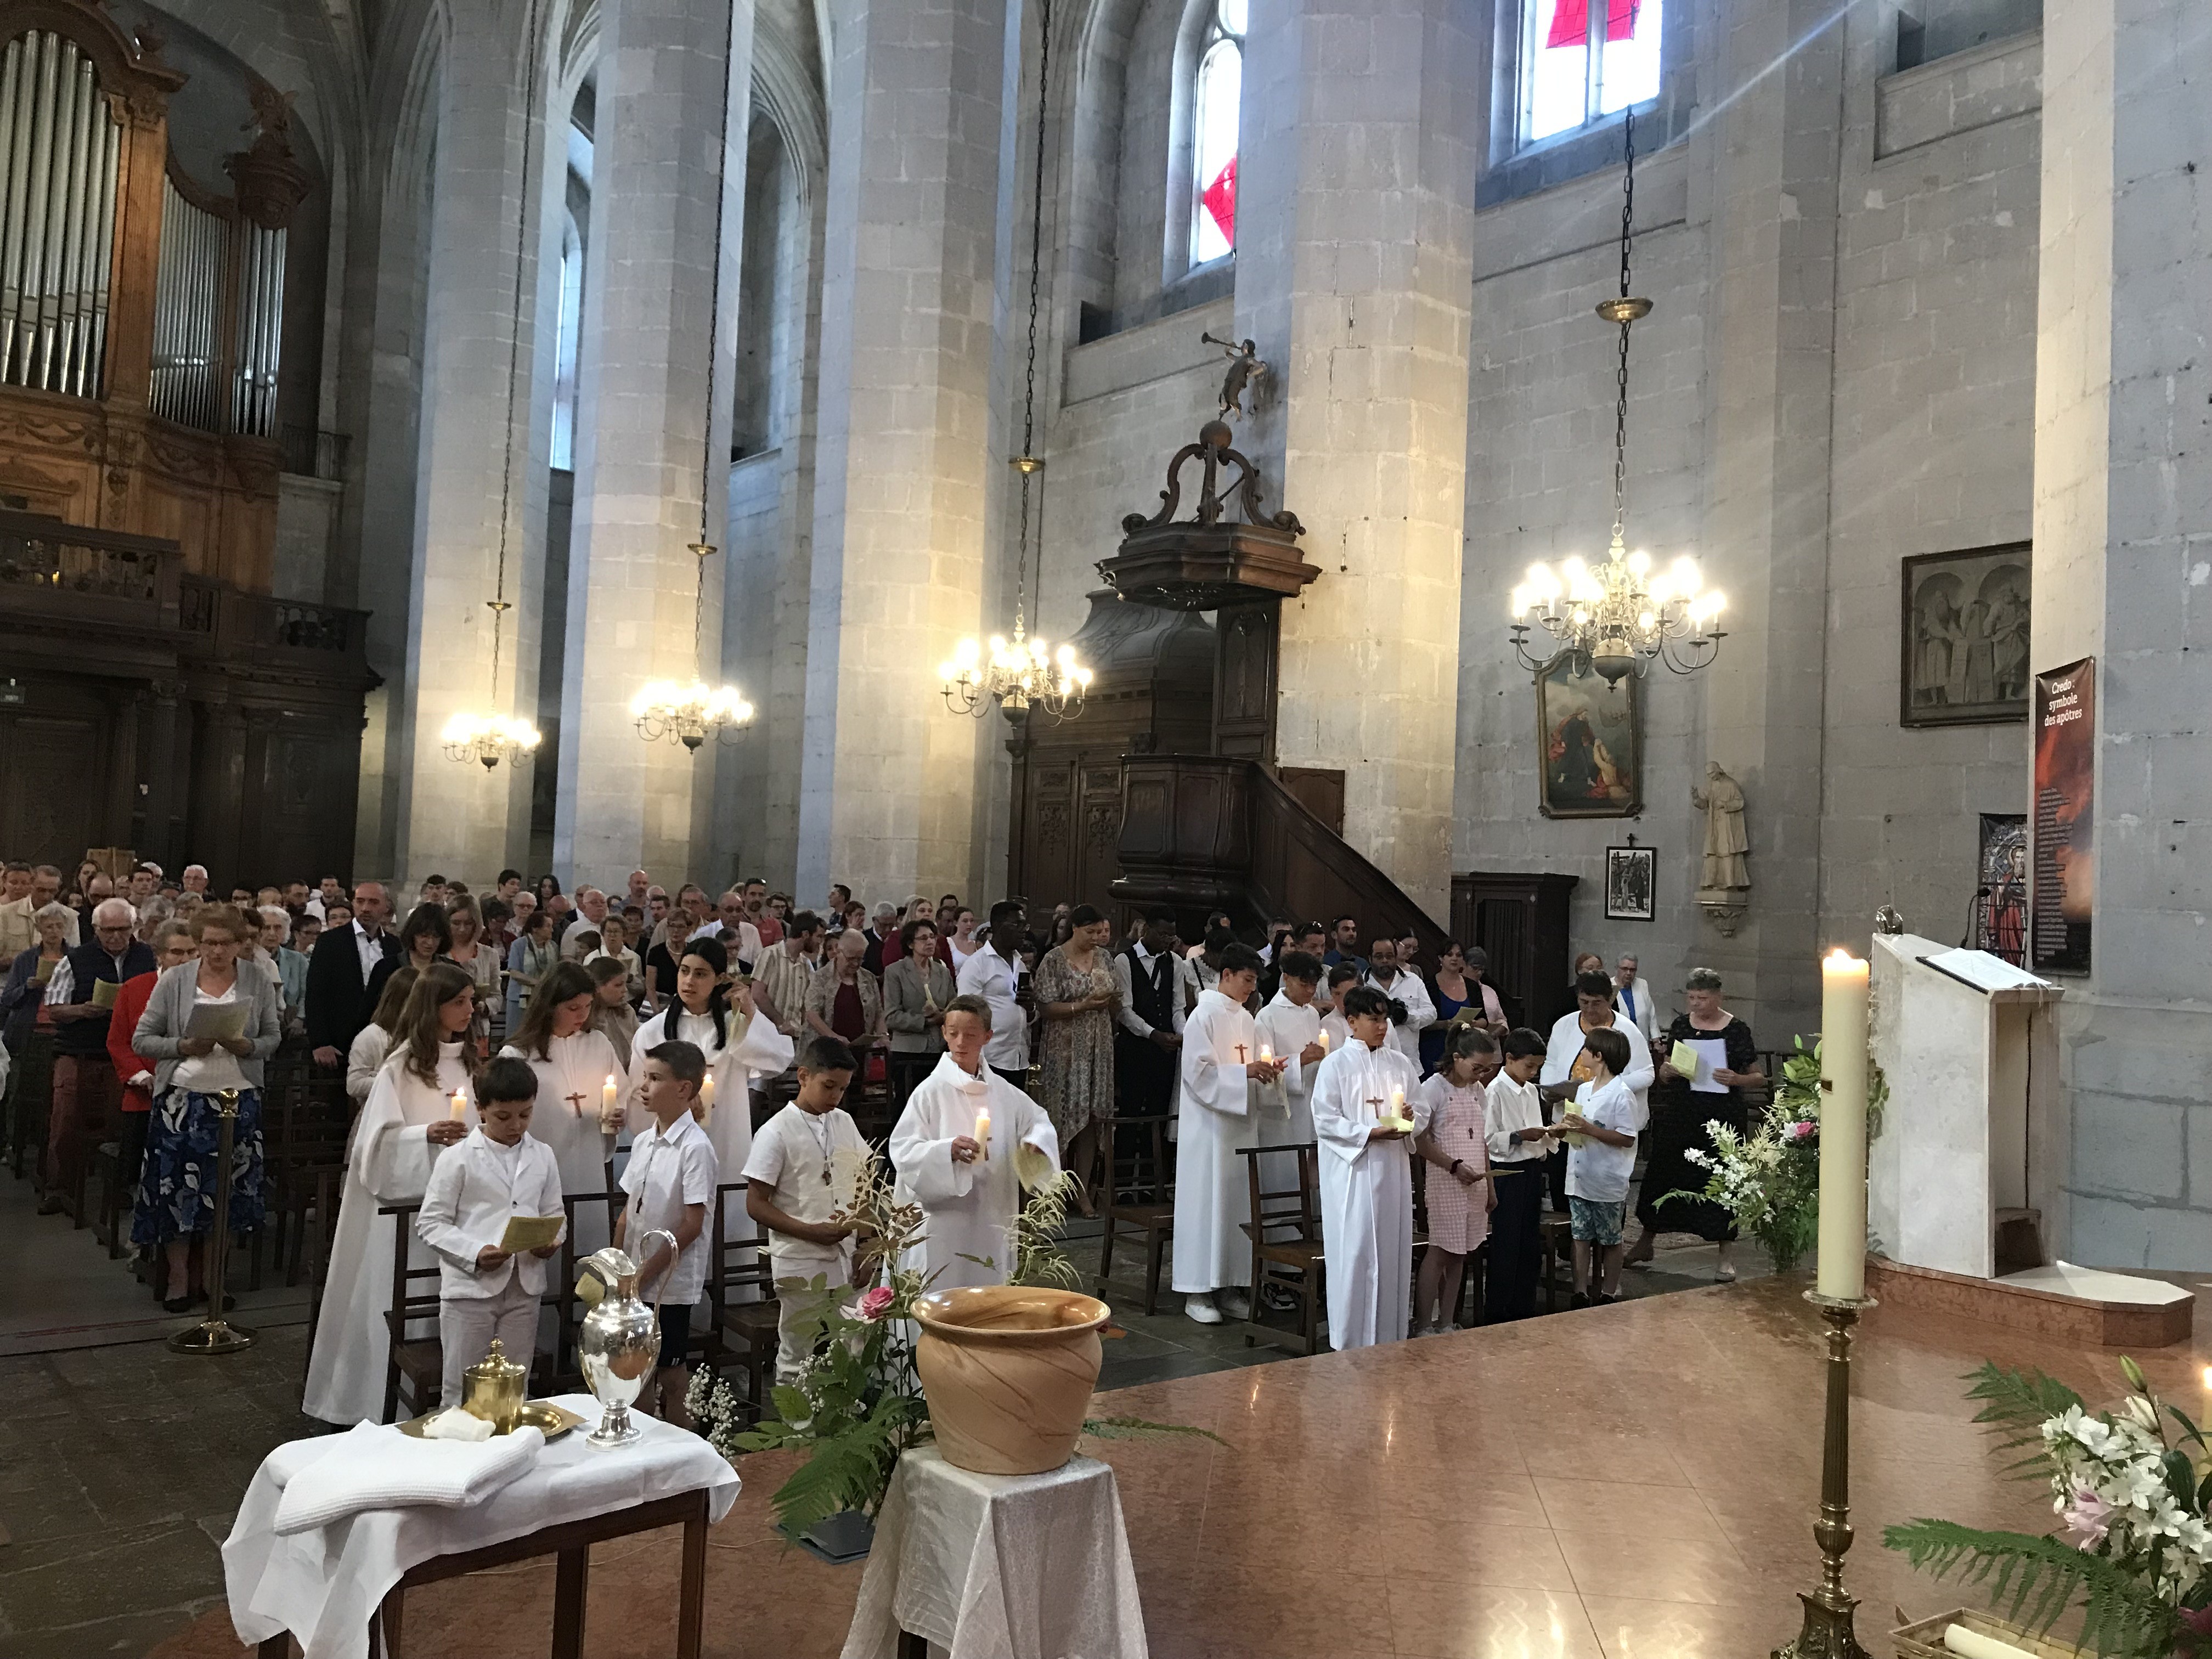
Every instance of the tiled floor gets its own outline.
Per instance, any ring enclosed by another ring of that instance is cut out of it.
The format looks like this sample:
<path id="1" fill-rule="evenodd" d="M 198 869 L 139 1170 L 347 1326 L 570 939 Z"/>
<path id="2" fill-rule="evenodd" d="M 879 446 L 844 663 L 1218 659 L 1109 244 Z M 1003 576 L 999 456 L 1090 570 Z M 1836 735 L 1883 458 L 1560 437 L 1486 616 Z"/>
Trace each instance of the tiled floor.
<path id="1" fill-rule="evenodd" d="M 1212 1427 L 1228 1445 L 1115 1442 L 1095 1449 L 1117 1468 L 1154 1656 L 1176 1659 L 1754 1659 L 1795 1631 L 1795 1591 L 1814 1582 L 1820 1333 L 1792 1279 L 1711 1288 L 1709 1248 L 1663 1252 L 1658 1272 L 1628 1278 L 1629 1304 L 1340 1356 L 1287 1361 L 1233 1325 L 1197 1327 L 1170 1297 L 1147 1318 L 1132 1268 L 1111 1292 L 1127 1334 L 1108 1345 L 1108 1409 Z M 0 1358 L 0 1656 L 18 1659 L 157 1653 L 166 1659 L 239 1659 L 223 1608 L 218 1547 L 250 1474 L 269 1446 L 295 1434 L 304 1332 L 273 1321 L 259 1348 L 224 1360 L 185 1360 L 152 1341 Z M 1849 1565 L 1863 1638 L 1878 1653 L 1894 1606 L 1925 1614 L 1961 1598 L 1914 1577 L 1877 1545 L 1882 1525 L 1923 1513 L 2040 1527 L 2048 1517 L 2033 1489 L 1999 1481 L 1957 1382 L 1982 1358 L 2042 1364 L 2099 1397 L 2116 1387 L 2115 1358 L 1886 1309 L 1863 1327 L 1854 1416 L 1857 1545 Z M 826 1659 L 838 1651 L 860 1576 L 785 1549 L 769 1530 L 767 1501 L 788 1460 L 748 1460 L 744 1498 L 712 1540 L 708 1651 L 721 1659 Z M 543 1652 L 551 1601 L 550 1566 L 526 1566 L 435 1587 L 410 1600 L 410 1659 L 496 1659 Z M 594 1553 L 590 1650 L 595 1659 L 664 1659 L 672 1628 L 676 1540 L 662 1534 Z M 0 1229 L 19 1289 L 42 1299 L 41 1262 L 82 1274 L 89 1237 L 14 1213 L 16 1186 L 0 1179 Z M 2142 1358 L 2178 1400 L 2195 1401 L 2210 1343 Z M 127 1292 L 102 1317 L 142 1316 Z M 17 1314 L 17 1330 L 51 1329 L 53 1320 Z"/>

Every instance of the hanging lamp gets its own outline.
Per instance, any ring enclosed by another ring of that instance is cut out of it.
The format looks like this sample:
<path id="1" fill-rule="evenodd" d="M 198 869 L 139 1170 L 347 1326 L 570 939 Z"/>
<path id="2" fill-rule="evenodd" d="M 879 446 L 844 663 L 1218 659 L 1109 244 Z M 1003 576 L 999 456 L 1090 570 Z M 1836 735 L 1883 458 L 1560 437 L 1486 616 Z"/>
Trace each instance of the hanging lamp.
<path id="1" fill-rule="evenodd" d="M 981 717 L 994 706 L 1014 720 L 1039 710 L 1057 721 L 1079 716 L 1093 672 L 1079 662 L 1072 644 L 1052 645 L 1026 633 L 1026 570 L 1034 544 L 1037 582 L 1042 590 L 1043 459 L 1036 453 L 1036 406 L 1041 295 L 1042 216 L 1049 88 L 1051 11 L 1049 0 L 1042 0 L 1038 114 L 1033 184 L 1031 252 L 1022 448 L 1011 461 L 1019 476 L 1019 520 L 1016 558 L 1017 594 L 1012 634 L 981 641 L 972 635 L 962 639 L 939 670 L 945 704 L 952 712 Z"/>
<path id="2" fill-rule="evenodd" d="M 1613 687 L 1631 672 L 1641 676 L 1656 659 L 1676 673 L 1691 674 L 1713 660 L 1724 634 L 1711 626 L 1726 605 L 1723 594 L 1704 587 L 1697 562 L 1686 556 L 1656 574 L 1649 552 L 1627 548 L 1625 506 L 1630 337 L 1632 325 L 1652 311 L 1652 301 L 1630 294 L 1635 151 L 1632 107 L 1626 117 L 1624 195 L 1620 235 L 1620 292 L 1595 307 L 1598 315 L 1618 326 L 1613 524 L 1607 557 L 1595 567 L 1570 556 L 1556 573 L 1545 563 L 1534 564 L 1511 597 L 1510 641 L 1522 665 L 1540 673 L 1565 656 L 1573 658 L 1580 672 L 1595 672 Z M 1531 622 L 1548 636 L 1549 652 L 1533 652 L 1529 646 Z"/>

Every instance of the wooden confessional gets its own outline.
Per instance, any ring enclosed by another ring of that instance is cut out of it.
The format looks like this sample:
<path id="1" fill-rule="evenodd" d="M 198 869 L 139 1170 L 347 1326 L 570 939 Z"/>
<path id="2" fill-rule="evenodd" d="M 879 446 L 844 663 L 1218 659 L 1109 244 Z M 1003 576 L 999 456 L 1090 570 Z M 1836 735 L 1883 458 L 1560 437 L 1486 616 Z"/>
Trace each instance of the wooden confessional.
<path id="1" fill-rule="evenodd" d="M 1009 889 L 1042 905 L 1062 901 L 1174 908 L 1191 939 L 1213 908 L 1230 912 L 1241 932 L 1257 938 L 1275 918 L 1323 921 L 1352 913 L 1370 938 L 1387 928 L 1419 934 L 1430 954 L 1446 939 L 1444 930 L 1380 870 L 1343 840 L 1344 778 L 1341 771 L 1279 768 L 1275 763 L 1280 605 L 1322 574 L 1297 549 L 1303 526 L 1290 511 L 1264 512 L 1257 468 L 1231 446 L 1231 429 L 1215 420 L 1171 459 L 1158 513 L 1127 516 L 1119 551 L 1098 567 L 1107 584 L 1073 643 L 1096 674 L 1080 718 L 1046 728 L 1032 716 L 1014 731 L 1014 813 Z M 1197 467 L 1199 492 L 1190 516 L 1178 520 L 1187 467 Z"/>
<path id="2" fill-rule="evenodd" d="M 362 613 L 271 599 L 282 453 L 276 424 L 289 220 L 314 184 L 290 148 L 289 100 L 264 83 L 252 83 L 254 141 L 227 160 L 223 181 L 192 179 L 171 151 L 167 113 L 187 77 L 162 62 L 161 43 L 143 25 L 134 37 L 89 0 L 0 0 L 0 850 L 70 867 L 89 846 L 126 848 L 168 864 L 187 855 L 208 865 L 217 885 L 344 872 L 349 860 L 368 669 Z"/>

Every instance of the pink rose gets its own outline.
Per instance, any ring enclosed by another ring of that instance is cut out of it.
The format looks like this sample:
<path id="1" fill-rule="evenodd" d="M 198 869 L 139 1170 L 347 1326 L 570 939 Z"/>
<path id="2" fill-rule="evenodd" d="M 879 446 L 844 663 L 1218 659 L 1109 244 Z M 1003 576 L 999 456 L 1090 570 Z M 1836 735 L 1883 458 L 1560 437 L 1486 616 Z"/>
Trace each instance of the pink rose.
<path id="1" fill-rule="evenodd" d="M 894 1299 L 894 1292 L 890 1287 L 878 1285 L 869 1290 L 861 1296 L 855 1305 L 859 1318 L 872 1322 L 880 1320 L 890 1310 Z"/>
<path id="2" fill-rule="evenodd" d="M 1816 1131 L 1817 1126 L 1814 1121 L 1800 1120 L 1789 1124 L 1787 1132 L 1791 1139 L 1800 1140 L 1809 1139 Z"/>

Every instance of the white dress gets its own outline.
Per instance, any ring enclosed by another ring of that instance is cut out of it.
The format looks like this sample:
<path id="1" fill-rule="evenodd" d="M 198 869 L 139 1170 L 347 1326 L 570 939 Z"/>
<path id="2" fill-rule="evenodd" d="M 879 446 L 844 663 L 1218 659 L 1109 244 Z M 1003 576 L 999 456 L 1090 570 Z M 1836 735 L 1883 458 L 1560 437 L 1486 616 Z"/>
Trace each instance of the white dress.
<path id="1" fill-rule="evenodd" d="M 563 1197 L 603 1194 L 611 1190 L 607 1168 L 608 1143 L 600 1124 L 605 1087 L 611 1077 L 616 1083 L 619 1099 L 624 1075 L 610 1040 L 601 1032 L 587 1030 L 549 1039 L 547 1058 L 542 1059 L 510 1045 L 501 1049 L 501 1057 L 523 1060 L 538 1079 L 538 1087 L 529 1134 L 551 1150 L 560 1170 Z M 605 1204 L 579 1205 L 574 1219 L 577 1255 L 587 1255 L 610 1242 L 610 1211 Z"/>
<path id="2" fill-rule="evenodd" d="M 749 1021 L 733 1007 L 725 1012 L 727 1043 L 717 1043 L 712 1016 L 688 1014 L 680 1002 L 675 1001 L 641 1026 L 633 1046 L 628 1101 L 628 1130 L 635 1136 L 653 1121 L 643 1103 L 642 1090 L 649 1051 L 666 1040 L 689 1041 L 702 1048 L 714 1086 L 714 1100 L 702 1120 L 726 1184 L 736 1182 L 749 1160 L 751 1144 L 750 1079 L 754 1073 L 778 1074 L 792 1064 L 793 1042 L 757 1010 Z M 726 1206 L 724 1242 L 751 1241 L 760 1235 L 741 1201 Z"/>
<path id="3" fill-rule="evenodd" d="M 386 1313 L 391 1306 L 395 1218 L 377 1214 L 380 1206 L 420 1203 L 440 1148 L 427 1139 L 428 1125 L 450 1118 L 451 1095 L 459 1088 L 469 1101 L 465 1123 L 475 1127 L 474 1096 L 459 1042 L 441 1045 L 437 1085 L 427 1085 L 408 1070 L 404 1051 L 390 1058 L 378 1075 L 354 1132 L 307 1379 L 302 1411 L 320 1421 L 344 1425 L 381 1419 L 389 1347 Z M 410 1229 L 411 1266 L 434 1267 L 437 1259 Z"/>
<path id="4" fill-rule="evenodd" d="M 1188 1295 L 1250 1284 L 1252 1242 L 1242 1230 L 1249 1215 L 1249 1175 L 1237 1149 L 1259 1144 L 1258 1124 L 1251 1110 L 1252 1084 L 1243 1066 L 1257 1059 L 1260 1040 L 1253 1015 L 1215 988 L 1203 991 L 1184 1026 L 1180 1071 L 1180 1122 L 1172 1246 L 1174 1291 Z"/>
<path id="5" fill-rule="evenodd" d="M 1387 1112 L 1393 1089 L 1401 1089 L 1417 1127 L 1425 1127 L 1417 1066 L 1388 1043 L 1371 1050 L 1356 1038 L 1349 1047 L 1332 1051 L 1317 1069 L 1311 1105 L 1320 1150 L 1320 1178 L 1329 1330 L 1333 1347 L 1342 1350 L 1406 1339 L 1409 1317 L 1413 1216 L 1410 1139 L 1370 1141 L 1368 1135 L 1378 1116 Z"/>
<path id="6" fill-rule="evenodd" d="M 1310 1102 L 1312 1087 L 1320 1061 L 1309 1067 L 1300 1060 L 1305 1048 L 1317 1041 L 1322 1026 L 1322 1012 L 1315 1005 L 1296 1006 L 1279 992 L 1255 1017 L 1258 1038 L 1275 1059 L 1288 1060 L 1288 1067 L 1274 1084 L 1258 1086 L 1255 1091 L 1260 1109 L 1259 1144 L 1303 1143 L 1316 1139 Z M 1263 1189 L 1271 1192 L 1289 1190 L 1297 1180 L 1296 1160 L 1291 1154 L 1270 1153 L 1261 1158 Z"/>
<path id="7" fill-rule="evenodd" d="M 899 1201 L 919 1203 L 927 1213 L 927 1235 L 902 1266 L 920 1268 L 934 1290 L 1005 1283 L 1012 1267 L 1006 1234 L 1022 1202 L 1013 1149 L 1024 1142 L 1046 1153 L 1058 1168 L 1060 1154 L 1055 1131 L 1042 1108 L 988 1066 L 980 1079 L 963 1071 L 948 1053 L 911 1094 L 890 1138 L 890 1152 Z M 973 1137 L 978 1112 L 987 1109 L 991 1117 L 988 1158 L 961 1164 L 951 1158 L 951 1142 L 962 1135 Z"/>

